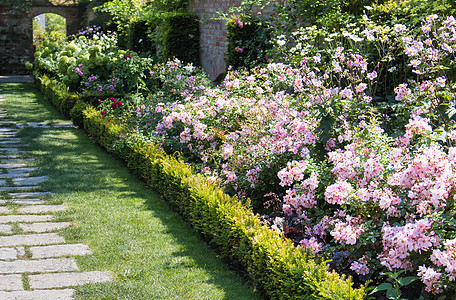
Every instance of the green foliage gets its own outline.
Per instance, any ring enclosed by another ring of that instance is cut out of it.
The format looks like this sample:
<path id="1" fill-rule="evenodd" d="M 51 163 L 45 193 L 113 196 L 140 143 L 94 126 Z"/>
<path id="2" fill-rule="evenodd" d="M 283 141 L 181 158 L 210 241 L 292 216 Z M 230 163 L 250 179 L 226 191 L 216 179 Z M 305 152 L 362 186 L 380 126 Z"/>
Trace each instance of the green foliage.
<path id="1" fill-rule="evenodd" d="M 83 126 L 83 111 L 90 107 L 91 105 L 87 103 L 83 102 L 80 102 L 75 105 L 74 105 L 69 114 L 72 120 L 75 124 L 76 125 L 82 128 Z"/>
<path id="2" fill-rule="evenodd" d="M 228 20 L 227 25 L 227 39 L 228 45 L 226 66 L 231 66 L 236 69 L 243 67 L 251 69 L 259 65 L 265 64 L 269 61 L 265 52 L 271 47 L 267 42 L 269 39 L 268 29 L 262 21 L 256 18 L 240 19 L 233 17 Z"/>
<path id="3" fill-rule="evenodd" d="M 283 299 L 363 299 L 365 291 L 363 286 L 358 289 L 353 289 L 351 280 L 341 277 L 333 272 L 329 272 L 326 263 L 314 261 L 311 254 L 304 250 L 297 248 L 289 241 L 283 239 L 281 235 L 261 224 L 259 217 L 235 198 L 228 196 L 215 184 L 209 183 L 203 176 L 195 174 L 193 169 L 179 158 L 167 155 L 160 149 L 137 133 L 130 133 L 116 120 L 102 116 L 92 105 L 79 103 L 72 110 L 71 115 L 78 119 L 81 113 L 85 130 L 104 148 L 125 161 L 130 169 L 141 177 L 153 188 L 157 191 L 215 247 L 225 256 L 247 271 L 258 288 L 272 298 Z M 37 81 L 50 85 L 50 81 L 45 77 Z M 50 89 L 45 87 L 45 91 Z"/>
<path id="4" fill-rule="evenodd" d="M 199 41 L 200 37 L 199 27 L 199 23 L 196 15 L 185 13 L 170 13 L 164 15 L 159 31 L 160 32 L 161 50 L 160 57 L 162 61 L 166 61 L 175 57 L 184 62 L 199 65 L 200 51 L 200 45 Z"/>
<path id="5" fill-rule="evenodd" d="M 152 40 L 151 33 L 149 33 L 151 25 L 146 21 L 135 21 L 130 24 L 128 31 L 128 37 L 127 48 L 139 53 L 144 53 L 154 55 L 156 54 L 156 47 L 154 41 Z"/>

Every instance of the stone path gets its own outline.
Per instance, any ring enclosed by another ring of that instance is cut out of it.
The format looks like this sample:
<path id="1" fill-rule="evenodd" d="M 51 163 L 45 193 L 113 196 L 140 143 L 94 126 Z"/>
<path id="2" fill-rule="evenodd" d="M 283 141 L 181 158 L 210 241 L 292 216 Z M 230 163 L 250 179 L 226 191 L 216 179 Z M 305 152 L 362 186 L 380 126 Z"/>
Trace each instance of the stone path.
<path id="1" fill-rule="evenodd" d="M 40 189 L 40 184 L 48 179 L 46 176 L 35 176 L 31 175 L 37 168 L 28 166 L 34 160 L 23 158 L 27 153 L 19 149 L 24 146 L 16 135 L 18 128 L 29 127 L 47 127 L 51 125 L 39 123 L 21 123 L 8 119 L 6 111 L 0 110 L 0 281 L 0 299 L 5 300 L 13 299 L 24 300 L 48 300 L 73 299 L 74 291 L 73 287 L 89 283 L 107 282 L 112 280 L 108 272 L 95 271 L 89 272 L 80 272 L 74 257 L 91 254 L 89 247 L 82 243 L 68 244 L 56 231 L 72 225 L 68 222 L 55 222 L 55 213 L 66 209 L 66 205 L 47 205 L 41 198 L 49 193 Z M 59 126 L 72 126 L 72 124 L 63 124 Z M 0 97 L 0 102 L 5 100 Z"/>

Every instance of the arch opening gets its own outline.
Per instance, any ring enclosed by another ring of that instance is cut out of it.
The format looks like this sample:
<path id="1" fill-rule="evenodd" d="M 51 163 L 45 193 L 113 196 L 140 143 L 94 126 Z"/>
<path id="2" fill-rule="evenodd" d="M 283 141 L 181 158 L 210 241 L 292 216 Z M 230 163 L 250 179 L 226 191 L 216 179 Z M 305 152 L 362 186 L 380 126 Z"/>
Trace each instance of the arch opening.
<path id="1" fill-rule="evenodd" d="M 43 13 L 38 15 L 33 18 L 33 41 L 35 45 L 40 39 L 47 38 L 53 39 L 57 41 L 61 40 L 65 38 L 67 33 L 67 22 L 66 18 L 58 14 L 52 13 Z"/>

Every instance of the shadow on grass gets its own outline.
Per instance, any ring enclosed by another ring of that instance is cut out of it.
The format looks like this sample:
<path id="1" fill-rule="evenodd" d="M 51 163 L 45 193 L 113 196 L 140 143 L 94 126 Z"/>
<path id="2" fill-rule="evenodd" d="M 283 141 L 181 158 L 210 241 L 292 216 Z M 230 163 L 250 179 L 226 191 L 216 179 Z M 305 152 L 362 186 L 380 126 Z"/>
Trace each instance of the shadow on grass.
<path id="1" fill-rule="evenodd" d="M 43 189 L 54 193 L 53 200 L 58 199 L 68 204 L 69 210 L 59 215 L 62 219 L 72 219 L 77 226 L 67 229 L 64 233 L 68 242 L 86 242 L 91 248 L 94 254 L 77 259 L 82 270 L 108 270 L 112 272 L 116 280 L 112 283 L 85 286 L 77 289 L 77 297 L 84 299 L 260 299 L 242 277 L 232 272 L 189 225 L 182 221 L 160 197 L 136 179 L 122 163 L 108 155 L 96 145 L 80 130 L 72 128 L 23 128 L 19 134 L 24 143 L 31 144 L 30 148 L 42 175 L 49 176 L 49 180 L 41 185 Z M 10 100 L 5 106 L 14 118 L 26 121 L 53 121 L 62 117 L 55 115 L 56 111 L 44 105 L 43 100 L 35 98 L 31 84 L 16 85 L 12 86 L 1 84 L 0 89 Z M 25 96 L 30 99 L 21 101 Z"/>

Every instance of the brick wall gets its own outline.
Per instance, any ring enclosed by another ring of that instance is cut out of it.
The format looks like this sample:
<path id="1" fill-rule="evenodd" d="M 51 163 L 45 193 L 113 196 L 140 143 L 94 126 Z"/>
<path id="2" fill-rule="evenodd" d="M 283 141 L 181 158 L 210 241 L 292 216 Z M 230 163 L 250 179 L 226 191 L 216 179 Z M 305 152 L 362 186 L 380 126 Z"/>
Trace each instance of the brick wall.
<path id="1" fill-rule="evenodd" d="M 224 73 L 226 67 L 225 60 L 225 54 L 227 45 L 226 34 L 226 26 L 225 21 L 210 21 L 211 18 L 217 17 L 217 11 L 222 11 L 226 12 L 229 7 L 234 6 L 239 6 L 242 0 L 221 0 L 217 1 L 211 0 L 189 0 L 189 6 L 190 10 L 199 16 L 202 21 L 200 24 L 200 29 L 201 35 L 200 40 L 202 53 L 201 56 L 201 61 L 203 69 L 207 72 L 211 80 L 216 80 L 220 75 Z"/>
<path id="2" fill-rule="evenodd" d="M 33 6 L 26 13 L 6 7 L 0 5 L 0 75 L 10 75 L 27 74 L 24 64 L 28 61 L 33 61 L 33 24 L 32 19 L 36 16 L 43 13 L 56 13 L 66 18 L 67 24 L 67 34 L 75 33 L 79 28 L 80 20 L 80 11 L 78 7 Z"/>

